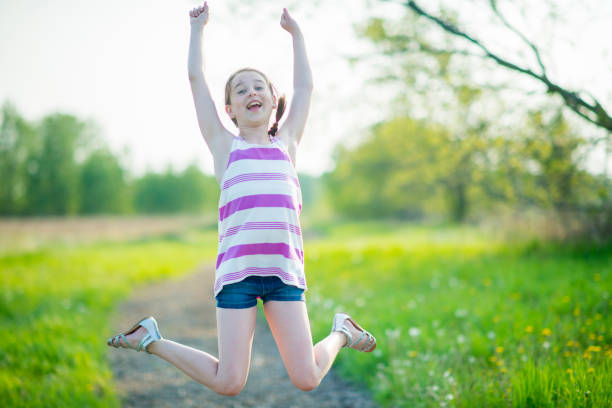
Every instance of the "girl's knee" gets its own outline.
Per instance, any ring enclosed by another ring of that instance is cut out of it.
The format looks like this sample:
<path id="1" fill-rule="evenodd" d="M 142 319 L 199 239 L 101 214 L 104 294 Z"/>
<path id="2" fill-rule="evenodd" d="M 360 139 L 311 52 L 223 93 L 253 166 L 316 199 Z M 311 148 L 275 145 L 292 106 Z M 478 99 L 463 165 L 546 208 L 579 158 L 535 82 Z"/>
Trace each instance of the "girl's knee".
<path id="1" fill-rule="evenodd" d="M 292 376 L 291 379 L 292 383 L 299 389 L 303 391 L 310 391 L 315 389 L 320 383 L 321 379 L 317 378 L 314 373 L 310 374 L 303 373 L 305 374 L 296 375 Z"/>
<path id="2" fill-rule="evenodd" d="M 246 384 L 246 379 L 241 378 L 237 376 L 235 377 L 229 377 L 220 381 L 215 388 L 214 391 L 221 395 L 228 396 L 237 396 L 242 390 Z"/>

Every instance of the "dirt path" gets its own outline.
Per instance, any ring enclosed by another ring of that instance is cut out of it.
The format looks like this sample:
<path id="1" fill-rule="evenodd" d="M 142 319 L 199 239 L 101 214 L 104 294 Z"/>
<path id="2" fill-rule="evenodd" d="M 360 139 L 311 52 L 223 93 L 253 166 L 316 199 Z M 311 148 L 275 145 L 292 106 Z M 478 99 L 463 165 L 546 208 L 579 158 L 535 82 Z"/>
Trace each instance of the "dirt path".
<path id="1" fill-rule="evenodd" d="M 317 389 L 310 392 L 303 392 L 294 387 L 290 381 L 260 306 L 254 339 L 250 371 L 246 387 L 237 397 L 227 397 L 219 395 L 201 385 L 165 361 L 152 355 L 124 349 L 118 350 L 108 348 L 108 354 L 123 407 L 307 407 L 340 407 L 361 408 L 377 406 L 365 390 L 357 389 L 338 378 L 332 369 Z M 125 303 L 120 305 L 111 325 L 119 330 L 127 328 L 141 317 L 152 315 L 156 317 L 163 336 L 173 340 L 217 355 L 215 304 L 212 294 L 214 268 L 203 268 L 194 274 L 182 280 L 152 285 L 139 290 Z"/>

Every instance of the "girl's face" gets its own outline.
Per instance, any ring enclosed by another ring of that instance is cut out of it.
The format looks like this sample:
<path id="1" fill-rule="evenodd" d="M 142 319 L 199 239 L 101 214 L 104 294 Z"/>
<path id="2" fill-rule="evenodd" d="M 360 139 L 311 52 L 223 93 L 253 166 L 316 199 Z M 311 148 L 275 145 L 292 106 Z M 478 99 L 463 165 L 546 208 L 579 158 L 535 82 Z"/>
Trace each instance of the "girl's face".
<path id="1" fill-rule="evenodd" d="M 230 98 L 231 104 L 226 106 L 226 111 L 231 118 L 236 120 L 239 125 L 255 125 L 263 123 L 268 124 L 273 109 L 276 109 L 276 99 L 272 94 L 269 87 L 261 75 L 252 71 L 244 71 L 236 75 L 233 79 L 230 90 Z"/>

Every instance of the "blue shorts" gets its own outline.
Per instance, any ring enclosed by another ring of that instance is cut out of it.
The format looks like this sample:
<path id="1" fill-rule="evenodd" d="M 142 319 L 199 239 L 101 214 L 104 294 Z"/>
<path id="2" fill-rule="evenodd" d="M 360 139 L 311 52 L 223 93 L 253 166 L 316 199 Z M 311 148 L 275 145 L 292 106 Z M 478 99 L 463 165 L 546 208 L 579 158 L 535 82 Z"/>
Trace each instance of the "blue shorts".
<path id="1" fill-rule="evenodd" d="M 257 305 L 257 299 L 261 298 L 264 303 L 270 300 L 283 301 L 305 301 L 304 290 L 294 286 L 286 284 L 277 276 L 249 276 L 241 281 L 234 283 L 225 285 L 216 297 L 217 301 L 217 307 L 239 309 L 252 307 Z"/>

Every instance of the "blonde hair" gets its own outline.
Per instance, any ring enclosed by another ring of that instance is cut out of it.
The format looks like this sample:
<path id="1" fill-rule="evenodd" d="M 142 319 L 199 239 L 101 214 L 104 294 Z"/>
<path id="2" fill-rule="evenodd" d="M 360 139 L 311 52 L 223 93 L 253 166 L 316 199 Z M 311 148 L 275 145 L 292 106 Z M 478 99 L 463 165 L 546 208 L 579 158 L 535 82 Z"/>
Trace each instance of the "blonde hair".
<path id="1" fill-rule="evenodd" d="M 230 106 L 231 102 L 231 86 L 232 82 L 236 75 L 242 72 L 251 71 L 257 73 L 263 77 L 270 90 L 273 96 L 277 96 L 278 94 L 275 87 L 269 80 L 265 74 L 258 70 L 250 67 L 246 67 L 239 70 L 235 72 L 231 75 L 226 83 L 225 90 L 225 104 Z M 275 136 L 278 129 L 278 124 L 285 110 L 286 102 L 286 98 L 283 94 L 278 100 L 278 104 L 276 110 L 276 120 L 275 122 L 268 132 L 268 135 Z M 237 120 L 233 117 L 232 120 L 237 127 L 238 125 Z"/>

